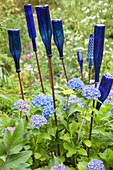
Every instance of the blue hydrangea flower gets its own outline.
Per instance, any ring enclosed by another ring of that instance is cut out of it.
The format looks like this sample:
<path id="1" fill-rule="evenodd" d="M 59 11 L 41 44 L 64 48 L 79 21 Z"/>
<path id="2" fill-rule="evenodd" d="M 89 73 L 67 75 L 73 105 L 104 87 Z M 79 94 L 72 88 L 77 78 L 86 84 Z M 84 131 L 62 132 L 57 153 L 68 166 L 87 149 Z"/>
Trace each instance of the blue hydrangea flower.
<path id="1" fill-rule="evenodd" d="M 40 115 L 33 115 L 30 119 L 30 124 L 31 124 L 35 127 L 39 129 L 40 127 L 41 126 L 47 123 L 47 121 L 45 117 Z"/>
<path id="2" fill-rule="evenodd" d="M 5 127 L 2 133 L 3 137 L 4 135 L 4 134 L 7 128 L 11 133 L 12 136 L 13 134 L 13 133 L 16 127 L 7 127 L 6 129 Z"/>
<path id="3" fill-rule="evenodd" d="M 42 113 L 42 114 L 46 119 L 50 119 L 50 118 L 56 111 L 56 110 L 53 105 L 48 105 L 44 107 Z"/>
<path id="4" fill-rule="evenodd" d="M 83 101 L 81 99 L 79 103 L 77 103 L 78 106 L 85 109 L 85 105 Z"/>
<path id="5" fill-rule="evenodd" d="M 109 99 L 113 99 L 113 92 L 110 92 L 107 98 Z"/>
<path id="6" fill-rule="evenodd" d="M 112 106 L 111 113 L 113 116 L 113 108 Z"/>
<path id="7" fill-rule="evenodd" d="M 63 167 L 60 163 L 58 166 L 55 166 L 51 167 L 51 170 L 67 170 L 64 165 Z"/>
<path id="8" fill-rule="evenodd" d="M 105 170 L 105 168 L 102 161 L 100 160 L 93 159 L 93 160 L 88 163 L 87 168 L 89 170 Z"/>
<path id="9" fill-rule="evenodd" d="M 16 107 L 14 108 L 18 108 L 19 111 L 26 111 L 26 110 L 31 108 L 31 106 L 26 102 L 22 99 L 21 99 L 17 101 L 12 105 Z"/>
<path id="10" fill-rule="evenodd" d="M 99 92 L 98 88 L 96 88 L 91 85 L 87 85 L 83 88 L 82 92 L 82 96 L 87 98 L 90 99 L 99 99 L 97 98 L 101 96 L 100 90 Z"/>
<path id="11" fill-rule="evenodd" d="M 51 96 L 48 95 L 47 97 L 45 94 L 40 94 L 36 96 L 32 99 L 31 104 L 32 102 L 33 106 L 37 107 L 35 106 L 42 107 L 43 107 L 47 105 L 52 105 L 53 104 L 53 100 L 52 100 Z"/>
<path id="12" fill-rule="evenodd" d="M 69 108 L 70 104 L 72 104 L 78 101 L 80 99 L 77 97 L 73 97 L 75 98 L 69 98 L 68 105 L 68 110 L 69 112 Z M 80 107 L 83 108 L 85 108 L 84 102 L 80 100 L 80 102 L 76 104 Z M 63 104 L 62 104 L 64 112 L 66 113 L 67 109 Z M 66 105 L 67 105 L 67 104 L 66 103 Z"/>
<path id="13" fill-rule="evenodd" d="M 73 89 L 78 90 L 79 90 L 83 89 L 84 85 L 83 81 L 81 79 L 77 78 L 74 78 L 70 80 L 67 84 L 67 86 L 71 88 L 73 91 Z"/>
<path id="14" fill-rule="evenodd" d="M 113 100 L 108 100 L 107 98 L 104 102 L 104 104 L 113 104 Z"/>

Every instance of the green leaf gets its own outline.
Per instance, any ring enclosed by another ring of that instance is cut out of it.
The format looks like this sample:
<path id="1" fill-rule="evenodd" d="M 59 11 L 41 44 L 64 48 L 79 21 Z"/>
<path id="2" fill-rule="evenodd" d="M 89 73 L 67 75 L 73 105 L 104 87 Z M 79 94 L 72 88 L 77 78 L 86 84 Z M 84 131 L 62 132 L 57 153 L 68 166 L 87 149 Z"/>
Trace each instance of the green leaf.
<path id="1" fill-rule="evenodd" d="M 9 145 L 10 147 L 11 139 L 12 139 L 10 131 L 7 129 L 5 130 L 4 139 L 4 143 L 8 151 Z"/>
<path id="2" fill-rule="evenodd" d="M 69 107 L 69 112 L 68 116 L 69 116 L 75 112 L 76 111 L 77 111 L 76 107 L 77 109 L 77 105 L 73 105 Z"/>
<path id="3" fill-rule="evenodd" d="M 0 143 L 0 156 L 4 155 L 5 151 L 5 149 L 3 143 Z"/>
<path id="4" fill-rule="evenodd" d="M 78 149 L 78 154 L 87 156 L 87 153 L 85 149 L 80 149 L 79 151 Z"/>
<path id="5" fill-rule="evenodd" d="M 91 147 L 91 141 L 90 140 L 87 140 L 83 141 L 86 146 Z"/>
<path id="6" fill-rule="evenodd" d="M 39 159 L 41 156 L 41 154 L 39 153 L 35 153 L 34 155 L 36 159 Z"/>
<path id="7" fill-rule="evenodd" d="M 8 157 L 5 163 L 4 164 L 5 169 L 7 167 L 8 168 L 12 168 L 15 163 L 15 167 L 17 167 L 21 164 L 24 163 L 29 159 L 32 154 L 32 152 L 30 151 L 22 151 L 22 152 L 17 154 L 13 154 L 9 156 Z"/>
<path id="8" fill-rule="evenodd" d="M 64 135 L 60 137 L 60 139 L 70 142 L 71 136 L 68 134 L 64 134 Z"/>
<path id="9" fill-rule="evenodd" d="M 55 98 L 56 96 L 57 100 L 61 102 L 61 105 L 62 103 L 65 107 L 66 105 L 66 101 L 64 97 L 60 95 L 56 94 L 55 93 Z"/>
<path id="10" fill-rule="evenodd" d="M 23 121 L 20 121 L 20 122 L 16 128 L 13 133 L 12 140 L 13 142 L 15 140 L 16 141 L 20 140 L 22 138 L 24 131 L 24 125 Z"/>
<path id="11" fill-rule="evenodd" d="M 63 147 L 68 150 L 67 155 L 66 153 L 67 157 L 70 157 L 74 154 L 76 154 L 77 150 L 76 146 L 75 146 L 72 144 L 68 142 L 64 142 Z"/>
<path id="12" fill-rule="evenodd" d="M 93 131 L 92 129 L 92 133 L 105 135 L 105 129 L 101 127 L 96 127 Z"/>
<path id="13" fill-rule="evenodd" d="M 55 138 L 56 135 L 57 127 L 49 127 L 47 130 L 49 135 L 54 136 Z"/>
<path id="14" fill-rule="evenodd" d="M 79 170 L 87 170 L 87 166 L 88 162 L 84 162 L 86 161 L 82 162 L 78 162 L 80 163 L 77 165 Z"/>
<path id="15" fill-rule="evenodd" d="M 51 138 L 49 134 L 47 133 L 42 133 L 41 136 L 42 138 L 51 140 Z"/>
<path id="16" fill-rule="evenodd" d="M 54 156 L 54 158 L 52 158 L 49 162 L 49 168 L 53 167 L 51 166 L 56 166 L 61 163 L 60 159 L 58 159 L 58 158 Z"/>

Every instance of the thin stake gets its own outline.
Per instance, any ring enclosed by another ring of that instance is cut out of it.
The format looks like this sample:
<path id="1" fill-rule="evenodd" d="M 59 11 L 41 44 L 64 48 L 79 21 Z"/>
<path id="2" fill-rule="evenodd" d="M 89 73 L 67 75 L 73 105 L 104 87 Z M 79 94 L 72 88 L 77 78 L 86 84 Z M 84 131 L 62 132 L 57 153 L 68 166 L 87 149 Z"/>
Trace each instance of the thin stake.
<path id="1" fill-rule="evenodd" d="M 62 60 L 62 62 L 65 74 L 67 82 L 68 82 L 68 79 L 65 67 L 64 60 Z"/>
<path id="2" fill-rule="evenodd" d="M 81 72 L 81 79 L 83 82 L 83 72 Z"/>
<path id="3" fill-rule="evenodd" d="M 56 108 L 55 101 L 54 89 L 53 80 L 52 69 L 51 62 L 51 58 L 48 58 L 49 67 L 50 81 L 52 90 L 52 94 L 53 98 L 54 108 Z M 57 127 L 57 131 L 56 134 L 58 138 L 58 131 L 57 118 L 56 113 L 54 113 L 55 119 L 55 123 Z M 57 144 L 58 150 L 58 156 L 60 156 L 60 149 L 59 144 Z"/>
<path id="4" fill-rule="evenodd" d="M 94 111 L 92 111 L 91 119 L 90 128 L 89 140 L 91 141 L 92 128 L 93 124 L 93 119 Z M 93 109 L 95 106 L 95 100 L 93 100 Z M 88 157 L 89 159 L 89 155 L 90 147 L 88 147 Z M 95 82 L 95 87 L 96 89 L 97 85 Z"/>
<path id="5" fill-rule="evenodd" d="M 23 101 L 24 99 L 24 95 L 22 85 L 21 80 L 20 73 L 18 73 L 19 81 L 21 91 L 22 97 Z M 26 121 L 28 121 L 28 118 L 26 114 Z"/>
<path id="6" fill-rule="evenodd" d="M 40 80 L 42 88 L 43 93 L 45 93 L 43 84 L 42 79 L 40 68 L 39 61 L 38 60 L 37 51 L 35 51 L 36 61 L 37 59 L 37 64 L 39 72 Z"/>
<path id="7" fill-rule="evenodd" d="M 90 85 L 90 81 L 91 73 L 91 69 L 89 69 L 89 80 L 88 84 Z"/>

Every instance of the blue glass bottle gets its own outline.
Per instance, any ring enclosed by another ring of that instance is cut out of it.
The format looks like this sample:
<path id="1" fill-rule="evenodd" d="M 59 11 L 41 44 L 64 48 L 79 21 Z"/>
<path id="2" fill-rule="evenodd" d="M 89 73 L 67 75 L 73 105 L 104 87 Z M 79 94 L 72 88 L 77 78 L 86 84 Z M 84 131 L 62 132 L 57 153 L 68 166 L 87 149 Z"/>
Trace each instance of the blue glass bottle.
<path id="1" fill-rule="evenodd" d="M 64 35 L 62 21 L 63 20 L 60 19 L 56 20 L 52 20 L 52 24 L 53 32 L 54 41 L 58 49 L 60 57 L 60 60 L 63 60 L 64 59 L 63 54 L 63 49 L 64 39 Z"/>
<path id="2" fill-rule="evenodd" d="M 36 33 L 34 21 L 33 16 L 32 7 L 30 3 L 29 5 L 25 5 L 24 7 L 25 13 L 27 24 L 29 35 L 29 36 L 32 40 L 33 48 L 34 51 L 37 51 L 36 43 L 35 39 L 36 37 Z"/>
<path id="3" fill-rule="evenodd" d="M 78 60 L 78 64 L 79 62 L 81 72 L 83 72 L 83 56 L 82 51 L 77 51 Z"/>
<path id="4" fill-rule="evenodd" d="M 8 30 L 9 39 L 9 43 L 10 51 L 14 59 L 16 68 L 16 72 L 19 73 L 20 71 L 20 67 L 19 63 L 21 52 L 21 47 L 20 34 L 18 29 L 16 30 Z"/>
<path id="5" fill-rule="evenodd" d="M 101 64 L 103 56 L 104 42 L 105 28 L 105 26 L 103 25 L 96 25 L 94 29 L 94 59 L 95 73 L 95 83 L 98 83 L 99 81 L 99 76 Z"/>
<path id="6" fill-rule="evenodd" d="M 97 102 L 96 109 L 99 110 L 103 102 L 105 101 L 109 94 L 112 87 L 113 81 L 113 76 L 107 75 L 103 75 L 99 88 L 99 89 L 101 93 L 101 97 L 97 99 L 101 102 Z"/>
<path id="7" fill-rule="evenodd" d="M 88 50 L 87 57 L 87 61 L 89 64 L 89 69 L 92 69 L 92 65 L 94 62 L 94 36 L 92 33 L 89 37 L 89 41 Z"/>
<path id="8" fill-rule="evenodd" d="M 35 7 L 37 15 L 39 30 L 40 34 L 42 38 L 42 40 L 45 46 L 47 54 L 47 55 L 50 59 L 52 56 L 51 44 L 52 32 L 52 27 L 49 11 L 49 6 L 47 5 L 40 5 Z"/>

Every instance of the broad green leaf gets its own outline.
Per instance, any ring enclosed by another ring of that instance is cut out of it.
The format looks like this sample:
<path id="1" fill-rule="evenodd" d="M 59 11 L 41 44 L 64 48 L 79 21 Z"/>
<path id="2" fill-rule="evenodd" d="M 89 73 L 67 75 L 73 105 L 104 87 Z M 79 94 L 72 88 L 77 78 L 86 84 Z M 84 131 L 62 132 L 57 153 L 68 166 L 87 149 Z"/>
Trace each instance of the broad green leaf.
<path id="1" fill-rule="evenodd" d="M 65 107 L 66 105 L 66 100 L 63 96 L 56 94 L 55 93 L 55 98 L 56 96 L 57 100 L 61 102 L 61 105 L 62 103 Z"/>
<path id="2" fill-rule="evenodd" d="M 32 131 L 33 135 L 39 135 L 40 133 L 39 129 L 35 128 L 34 127 Z"/>
<path id="3" fill-rule="evenodd" d="M 8 153 L 8 155 L 15 154 L 20 152 L 20 149 L 21 151 L 24 146 L 24 144 L 22 143 L 18 145 L 17 144 L 14 148 L 12 144 L 13 149 L 12 147 Z"/>
<path id="4" fill-rule="evenodd" d="M 52 158 L 49 162 L 49 168 L 53 167 L 51 166 L 56 166 L 61 163 L 60 159 L 59 159 L 56 157 Z"/>
<path id="5" fill-rule="evenodd" d="M 46 133 L 42 133 L 41 136 L 42 138 L 51 140 L 50 134 Z"/>
<path id="6" fill-rule="evenodd" d="M 39 153 L 35 153 L 34 155 L 36 159 L 39 159 L 41 156 L 41 154 Z"/>
<path id="7" fill-rule="evenodd" d="M 85 149 L 80 149 L 79 151 L 78 149 L 78 154 L 87 156 L 87 153 Z"/>
<path id="8" fill-rule="evenodd" d="M 78 110 L 76 108 L 78 107 L 75 105 L 73 105 L 69 107 L 69 112 L 68 116 L 69 116 L 75 112 L 76 111 Z"/>
<path id="9" fill-rule="evenodd" d="M 87 166 L 88 162 L 84 162 L 86 161 L 82 162 L 79 162 L 78 167 L 79 170 L 87 170 Z"/>
<path id="10" fill-rule="evenodd" d="M 0 143 L 0 156 L 4 155 L 5 151 L 5 147 L 4 147 L 3 143 Z"/>
<path id="11" fill-rule="evenodd" d="M 24 124 L 21 120 L 20 122 L 16 128 L 13 133 L 12 140 L 13 141 L 17 141 L 21 139 L 23 135 L 24 131 Z"/>
<path id="12" fill-rule="evenodd" d="M 101 127 L 96 127 L 93 131 L 92 129 L 92 133 L 105 135 L 105 129 Z"/>
<path id="13" fill-rule="evenodd" d="M 76 147 L 72 147 L 74 148 L 70 148 L 67 153 L 66 152 L 67 157 L 71 157 L 72 155 L 77 153 L 77 151 Z"/>
<path id="14" fill-rule="evenodd" d="M 47 129 L 47 130 L 50 135 L 55 137 L 56 135 L 57 127 L 51 127 Z"/>
<path id="15" fill-rule="evenodd" d="M 66 141 L 70 142 L 71 136 L 68 134 L 65 134 L 59 138 L 62 139 Z"/>
<path id="16" fill-rule="evenodd" d="M 8 168 L 12 168 L 15 163 L 16 168 L 17 167 L 23 163 L 24 163 L 29 159 L 32 154 L 32 152 L 30 151 L 22 151 L 22 152 L 17 154 L 13 154 L 9 156 L 8 157 L 5 163 L 4 164 L 5 169 L 7 167 Z"/>
<path id="17" fill-rule="evenodd" d="M 7 129 L 5 130 L 4 139 L 4 143 L 8 151 L 9 146 L 10 148 L 11 139 L 12 139 L 10 131 Z"/>
<path id="18" fill-rule="evenodd" d="M 0 160 L 1 158 L 5 163 L 6 157 L 6 155 L 2 155 L 4 156 L 0 156 Z"/>
<path id="19" fill-rule="evenodd" d="M 86 146 L 91 147 L 91 141 L 89 140 L 85 140 L 83 141 Z"/>

